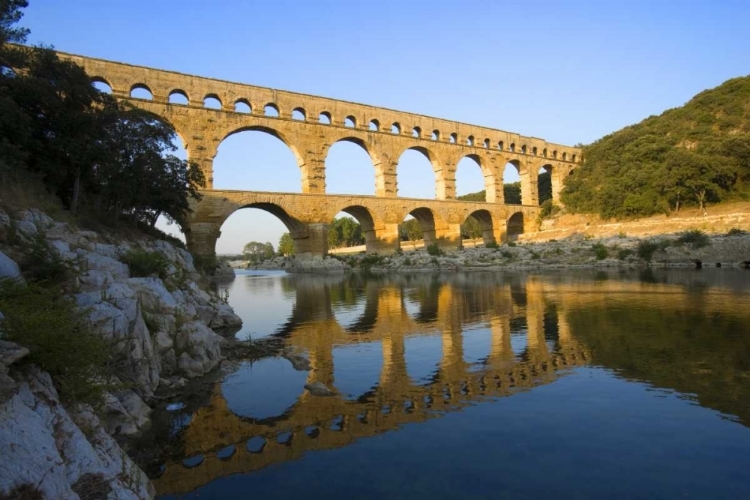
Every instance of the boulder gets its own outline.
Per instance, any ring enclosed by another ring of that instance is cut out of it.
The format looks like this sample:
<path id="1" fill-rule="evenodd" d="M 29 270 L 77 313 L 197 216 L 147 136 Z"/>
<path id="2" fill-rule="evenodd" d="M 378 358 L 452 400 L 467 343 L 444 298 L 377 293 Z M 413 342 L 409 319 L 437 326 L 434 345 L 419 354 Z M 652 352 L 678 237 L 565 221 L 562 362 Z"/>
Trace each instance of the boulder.
<path id="1" fill-rule="evenodd" d="M 5 254 L 0 250 L 0 279 L 9 279 L 21 282 L 25 282 L 24 278 L 22 277 L 20 269 L 16 262 L 11 259 Z"/>
<path id="2" fill-rule="evenodd" d="M 178 305 L 172 294 L 166 288 L 161 280 L 157 278 L 131 278 L 125 281 L 140 300 L 144 310 L 158 314 L 176 314 Z"/>
<path id="3" fill-rule="evenodd" d="M 317 396 L 333 396 L 335 393 L 329 389 L 326 385 L 320 382 L 314 382 L 312 383 L 305 384 L 304 388 L 308 390 L 312 395 Z"/>
<path id="4" fill-rule="evenodd" d="M 178 359 L 178 367 L 187 377 L 195 377 L 203 375 L 216 367 L 222 359 L 221 352 L 222 338 L 200 321 L 193 321 L 182 326 L 176 336 L 174 346 Z"/>

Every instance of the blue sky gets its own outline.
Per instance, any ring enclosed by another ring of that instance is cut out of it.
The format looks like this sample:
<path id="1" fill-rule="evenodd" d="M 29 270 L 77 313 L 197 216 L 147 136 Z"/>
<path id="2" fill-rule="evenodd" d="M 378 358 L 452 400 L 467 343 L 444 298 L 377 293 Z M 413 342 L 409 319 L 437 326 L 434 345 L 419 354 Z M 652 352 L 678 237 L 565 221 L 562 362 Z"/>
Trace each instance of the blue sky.
<path id="1" fill-rule="evenodd" d="M 354 101 L 502 129 L 565 144 L 587 143 L 629 124 L 685 103 L 696 93 L 748 72 L 750 65 L 750 1 L 635 0 L 631 1 L 471 1 L 417 0 L 405 1 L 273 0 L 176 1 L 168 0 L 31 0 L 21 24 L 31 29 L 30 42 L 53 45 L 59 50 L 200 75 Z M 221 145 L 214 166 L 216 187 L 300 192 L 299 171 L 288 149 L 279 141 L 258 131 L 232 136 Z M 368 156 L 354 144 L 336 144 L 326 161 L 328 192 L 374 194 L 374 175 Z M 272 216 L 251 208 L 236 213 L 223 225 L 218 253 L 239 252 L 248 240 L 277 242 L 285 227 Z M 415 153 L 406 155 L 399 164 L 399 195 L 434 198 L 433 178 L 427 160 Z M 459 195 L 483 189 L 479 167 L 464 159 L 456 172 Z M 507 182 L 516 179 L 509 170 Z"/>

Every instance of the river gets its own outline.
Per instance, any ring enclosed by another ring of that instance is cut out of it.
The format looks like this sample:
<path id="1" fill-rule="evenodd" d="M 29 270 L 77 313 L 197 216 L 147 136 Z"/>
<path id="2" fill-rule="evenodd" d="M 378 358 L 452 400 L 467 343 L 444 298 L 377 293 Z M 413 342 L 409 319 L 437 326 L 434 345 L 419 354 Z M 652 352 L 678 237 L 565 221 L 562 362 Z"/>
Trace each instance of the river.
<path id="1" fill-rule="evenodd" d="M 554 496 L 582 498 L 749 498 L 750 486 L 750 272 L 734 269 L 670 270 L 649 269 L 528 274 L 486 273 L 446 274 L 405 274 L 376 277 L 288 275 L 282 272 L 241 271 L 224 292 L 246 325 L 237 338 L 283 337 L 290 348 L 309 357 L 312 371 L 296 371 L 284 357 L 228 363 L 220 377 L 205 383 L 200 397 L 167 407 L 155 421 L 169 454 L 158 466 L 147 469 L 162 499 L 183 498 L 508 498 Z M 324 383 L 337 394 L 327 397 L 313 396 L 302 387 L 313 380 Z"/>

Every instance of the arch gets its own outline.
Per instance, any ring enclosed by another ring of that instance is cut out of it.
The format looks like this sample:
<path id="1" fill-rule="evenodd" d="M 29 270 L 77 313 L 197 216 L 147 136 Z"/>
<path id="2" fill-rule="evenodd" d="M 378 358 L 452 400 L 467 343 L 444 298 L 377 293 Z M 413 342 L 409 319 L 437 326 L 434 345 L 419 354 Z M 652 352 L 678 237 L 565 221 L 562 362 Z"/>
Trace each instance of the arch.
<path id="1" fill-rule="evenodd" d="M 307 115 L 305 109 L 301 107 L 297 107 L 292 110 L 292 112 L 291 116 L 293 120 L 297 120 L 304 121 L 307 119 Z"/>
<path id="2" fill-rule="evenodd" d="M 436 197 L 438 183 L 439 185 L 438 173 L 442 171 L 442 167 L 436 155 L 430 149 L 420 146 L 415 146 L 405 150 L 399 157 L 396 169 L 397 175 L 397 196 L 404 197 L 427 199 L 432 199 Z M 426 182 L 422 173 L 424 170 L 425 160 L 427 160 L 427 164 L 433 174 L 431 184 Z"/>
<path id="3" fill-rule="evenodd" d="M 457 138 L 458 138 L 457 134 L 455 132 L 450 134 L 449 141 L 450 143 L 454 144 L 457 142 Z"/>
<path id="4" fill-rule="evenodd" d="M 532 148 L 532 155 L 537 156 L 538 154 L 538 149 L 536 146 Z"/>
<path id="5" fill-rule="evenodd" d="M 372 119 L 369 123 L 369 130 L 372 131 L 380 131 L 380 122 L 376 119 Z"/>
<path id="6" fill-rule="evenodd" d="M 547 158 L 548 154 L 548 152 L 546 148 L 544 148 L 542 152 L 542 156 L 545 158 Z"/>
<path id="7" fill-rule="evenodd" d="M 180 89 L 174 89 L 169 92 L 168 97 L 168 103 L 176 105 L 189 105 L 189 97 L 186 92 Z"/>
<path id="8" fill-rule="evenodd" d="M 480 209 L 468 214 L 462 225 L 462 233 L 463 231 L 464 225 L 469 225 L 469 219 L 473 219 L 481 232 L 481 236 L 485 245 L 491 244 L 496 242 L 494 231 L 494 223 L 492 214 L 488 210 Z M 473 236 L 471 233 L 469 236 Z"/>
<path id="9" fill-rule="evenodd" d="M 537 179 L 537 188 L 540 205 L 548 200 L 552 200 L 554 191 L 553 186 L 553 166 L 550 164 L 546 164 L 539 168 Z"/>
<path id="10" fill-rule="evenodd" d="M 433 130 L 431 137 L 432 141 L 436 141 L 440 140 L 440 131 L 438 130 Z"/>
<path id="11" fill-rule="evenodd" d="M 422 233 L 422 237 L 425 248 L 430 245 L 437 243 L 436 228 L 439 225 L 445 226 L 445 222 L 429 208 L 423 207 L 412 209 L 406 216 L 410 216 L 417 220 Z"/>
<path id="12" fill-rule="evenodd" d="M 421 138 L 421 136 L 422 132 L 420 127 L 418 126 L 414 126 L 412 132 L 412 136 L 415 138 Z"/>
<path id="13" fill-rule="evenodd" d="M 469 135 L 467 138 L 466 143 L 468 146 L 474 146 L 475 140 L 473 135 Z"/>
<path id="14" fill-rule="evenodd" d="M 241 98 L 235 102 L 234 111 L 240 113 L 246 113 L 248 114 L 252 112 L 252 108 L 250 103 L 247 99 Z"/>
<path id="15" fill-rule="evenodd" d="M 280 115 L 278 106 L 274 103 L 267 103 L 264 107 L 264 115 L 268 117 L 279 117 Z"/>
<path id="16" fill-rule="evenodd" d="M 218 188 L 216 180 L 228 176 L 227 183 L 219 182 L 229 189 L 240 189 L 244 188 L 237 185 L 254 178 L 245 172 L 233 170 L 229 172 L 222 172 L 219 162 L 223 160 L 222 147 L 227 147 L 226 139 L 244 132 L 263 132 L 281 141 L 293 155 L 294 160 L 302 171 L 302 177 L 305 178 L 306 172 L 305 162 L 300 152 L 293 142 L 284 135 L 275 129 L 267 126 L 252 125 L 238 128 L 230 131 L 224 136 L 218 146 L 216 156 L 214 160 L 214 176 L 215 182 L 214 187 Z M 234 151 L 232 147 L 224 153 L 231 155 L 230 161 L 234 164 L 238 161 L 246 160 L 247 158 L 256 159 L 263 162 L 258 168 L 269 169 L 277 168 L 276 165 L 268 165 L 268 159 L 257 156 L 257 152 L 249 155 L 244 151 Z M 288 187 L 284 190 L 279 183 L 289 181 L 282 176 L 274 175 L 272 176 L 262 176 L 262 180 L 276 183 L 272 189 L 260 189 L 285 192 L 289 191 Z M 279 150 L 270 152 L 274 155 L 279 154 Z M 259 190 L 259 189 L 250 187 L 243 189 Z M 269 147 L 276 149 L 275 145 Z"/>
<path id="17" fill-rule="evenodd" d="M 552 153 L 552 157 L 553 159 L 557 159 L 558 155 L 558 153 L 555 149 Z"/>
<path id="18" fill-rule="evenodd" d="M 150 88 L 146 85 L 142 83 L 135 83 L 131 88 L 129 94 L 131 98 L 134 98 L 146 100 L 153 100 L 153 94 Z"/>
<path id="19" fill-rule="evenodd" d="M 490 145 L 490 140 L 491 139 L 487 138 L 483 141 L 483 146 L 485 149 L 489 149 Z"/>
<path id="20" fill-rule="evenodd" d="M 379 248 L 375 230 L 376 224 L 380 225 L 379 219 L 369 208 L 359 205 L 351 205 L 340 208 L 340 212 L 344 212 L 352 217 L 359 223 L 365 241 L 366 253 L 372 253 L 378 252 Z"/>
<path id="21" fill-rule="evenodd" d="M 567 152 L 563 152 L 562 155 L 562 159 L 563 161 L 567 161 Z"/>
<path id="22" fill-rule="evenodd" d="M 508 241 L 515 241 L 521 233 L 522 235 L 524 231 L 524 216 L 523 212 L 515 212 L 508 218 L 507 223 L 507 230 L 506 232 Z"/>
<path id="23" fill-rule="evenodd" d="M 95 77 L 90 80 L 92 84 L 100 93 L 112 94 L 112 88 L 110 84 L 104 79 L 100 77 Z M 4 66 L 0 66 L 0 74 L 1 74 L 7 77 L 15 77 L 15 71 L 11 68 Z"/>
<path id="24" fill-rule="evenodd" d="M 510 160 L 505 166 L 503 172 L 503 188 L 505 204 L 521 204 L 522 200 L 521 196 L 520 175 L 521 166 L 519 161 L 515 160 Z"/>
<path id="25" fill-rule="evenodd" d="M 354 128 L 356 127 L 356 119 L 355 117 L 350 115 L 346 117 L 344 121 L 344 125 L 345 127 Z"/>
<path id="26" fill-rule="evenodd" d="M 259 200 L 245 203 L 240 203 L 232 209 L 223 215 L 220 225 L 221 236 L 217 241 L 219 249 L 225 252 L 239 253 L 236 247 L 229 247 L 230 243 L 220 244 L 220 240 L 234 235 L 236 241 L 236 234 L 240 233 L 245 237 L 248 227 L 257 227 L 258 224 L 248 223 L 248 220 L 252 220 L 252 217 L 238 217 L 228 223 L 231 225 L 226 224 L 232 215 L 237 214 L 244 209 L 249 208 L 259 209 L 272 215 L 282 222 L 285 228 L 290 234 L 294 243 L 296 254 L 305 249 L 299 246 L 299 240 L 305 239 L 308 235 L 308 226 L 289 213 L 289 211 L 279 204 Z M 277 248 L 278 237 L 272 244 Z M 257 240 L 267 239 L 269 238 L 262 237 Z M 249 216 L 253 214 L 249 211 L 247 211 Z M 227 246 L 227 248 L 222 248 L 222 246 Z M 241 245 L 248 242 L 244 241 Z"/>
<path id="27" fill-rule="evenodd" d="M 504 143 L 503 141 L 499 141 L 498 144 L 498 148 L 499 150 L 503 150 L 504 148 Z"/>
<path id="28" fill-rule="evenodd" d="M 468 154 L 461 158 L 456 166 L 456 196 L 465 195 L 480 192 L 484 189 L 485 193 L 484 201 L 491 202 L 495 202 L 496 198 L 495 187 L 495 176 L 490 167 L 485 164 L 477 154 Z M 461 166 L 467 164 L 469 160 L 479 167 L 479 175 L 470 175 L 469 179 L 464 175 L 463 180 L 460 180 L 459 173 Z"/>
<path id="29" fill-rule="evenodd" d="M 391 126 L 391 133 L 394 134 L 401 134 L 401 127 L 399 123 L 398 122 L 394 122 Z"/>
<path id="30" fill-rule="evenodd" d="M 324 111 L 319 114 L 319 123 L 324 124 L 330 125 L 332 122 L 332 116 L 330 112 Z"/>
<path id="31" fill-rule="evenodd" d="M 509 151 L 514 152 L 515 152 L 515 143 L 511 143 L 509 146 Z"/>
<path id="32" fill-rule="evenodd" d="M 527 147 L 526 145 L 522 145 L 521 148 L 521 153 L 523 154 L 527 154 Z"/>
<path id="33" fill-rule="evenodd" d="M 573 154 L 571 160 L 572 162 L 576 162 L 576 154 Z"/>
<path id="34" fill-rule="evenodd" d="M 209 94 L 204 97 L 203 103 L 205 108 L 216 109 L 222 109 L 222 104 L 219 98 L 216 94 Z"/>
<path id="35" fill-rule="evenodd" d="M 371 195 L 375 194 L 375 184 L 374 180 L 376 171 L 380 164 L 380 160 L 370 146 L 362 139 L 350 136 L 345 136 L 332 143 L 327 152 L 325 161 L 327 193 L 348 194 L 358 194 Z M 357 174 L 362 168 L 353 169 L 360 166 L 364 163 L 361 159 L 361 154 L 357 150 L 361 148 L 367 156 L 367 167 L 370 173 L 369 178 Z M 344 148 L 331 159 L 331 153 L 338 143 L 350 143 L 359 147 L 351 149 Z M 341 178 L 331 174 L 344 169 Z M 369 185 L 368 178 L 373 180 Z"/>

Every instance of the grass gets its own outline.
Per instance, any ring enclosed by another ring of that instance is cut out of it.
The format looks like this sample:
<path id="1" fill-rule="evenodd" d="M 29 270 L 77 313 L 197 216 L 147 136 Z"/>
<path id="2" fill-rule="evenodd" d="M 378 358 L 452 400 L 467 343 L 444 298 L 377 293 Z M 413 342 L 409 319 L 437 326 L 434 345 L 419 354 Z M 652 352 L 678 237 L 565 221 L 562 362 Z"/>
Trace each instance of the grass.
<path id="1" fill-rule="evenodd" d="M 680 233 L 675 243 L 682 245 L 689 245 L 695 248 L 702 248 L 708 246 L 710 242 L 709 238 L 706 233 L 700 230 L 691 230 Z"/>
<path id="2" fill-rule="evenodd" d="M 163 280 L 169 276 L 167 272 L 169 265 L 169 261 L 161 252 L 155 251 L 151 252 L 138 248 L 131 250 L 121 257 L 121 261 L 127 264 L 132 277 L 144 277 L 157 276 Z"/>
<path id="3" fill-rule="evenodd" d="M 609 256 L 609 252 L 606 246 L 601 243 L 597 243 L 591 246 L 597 260 L 604 260 Z"/>

